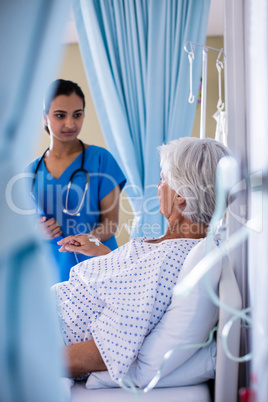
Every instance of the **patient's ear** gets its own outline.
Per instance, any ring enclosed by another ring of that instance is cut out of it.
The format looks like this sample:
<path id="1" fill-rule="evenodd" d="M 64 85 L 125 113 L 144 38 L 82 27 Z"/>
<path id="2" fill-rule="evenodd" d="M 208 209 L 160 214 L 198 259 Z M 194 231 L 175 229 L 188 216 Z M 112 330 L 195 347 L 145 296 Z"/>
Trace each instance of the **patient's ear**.
<path id="1" fill-rule="evenodd" d="M 181 195 L 176 194 L 175 196 L 175 200 L 174 200 L 177 207 L 180 211 L 183 211 L 185 209 L 186 205 L 186 198 L 179 196 Z"/>
<path id="2" fill-rule="evenodd" d="M 182 205 L 181 206 L 186 204 L 186 198 L 183 197 L 177 194 L 176 196 L 176 200 L 178 205 Z"/>

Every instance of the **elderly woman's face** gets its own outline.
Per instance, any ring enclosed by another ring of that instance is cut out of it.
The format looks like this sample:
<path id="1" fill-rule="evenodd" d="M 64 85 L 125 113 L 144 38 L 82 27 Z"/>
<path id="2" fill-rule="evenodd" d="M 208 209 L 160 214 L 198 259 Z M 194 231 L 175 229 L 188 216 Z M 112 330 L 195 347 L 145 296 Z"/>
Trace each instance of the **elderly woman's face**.
<path id="1" fill-rule="evenodd" d="M 157 187 L 158 188 L 159 208 L 159 212 L 163 215 L 168 219 L 170 217 L 175 205 L 175 199 L 177 195 L 175 191 L 171 189 L 166 180 L 164 176 L 162 170 L 160 174 L 161 179 Z"/>

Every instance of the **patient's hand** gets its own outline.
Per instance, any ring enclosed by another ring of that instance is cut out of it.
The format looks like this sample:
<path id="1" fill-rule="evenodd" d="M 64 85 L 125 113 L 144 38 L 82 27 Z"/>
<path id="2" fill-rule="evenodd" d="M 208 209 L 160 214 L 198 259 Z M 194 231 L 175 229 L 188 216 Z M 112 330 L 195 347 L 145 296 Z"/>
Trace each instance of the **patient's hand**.
<path id="1" fill-rule="evenodd" d="M 66 237 L 58 242 L 56 244 L 63 246 L 59 250 L 60 252 L 64 252 L 68 251 L 86 255 L 90 257 L 95 256 L 99 256 L 107 254 L 112 251 L 108 247 L 101 243 L 97 241 L 98 242 L 90 241 L 93 239 L 87 233 L 82 235 L 74 236 L 70 236 Z"/>
<path id="2" fill-rule="evenodd" d="M 44 216 L 43 216 L 39 218 L 38 217 L 37 223 L 39 227 L 40 227 L 44 237 L 47 239 L 51 239 L 56 238 L 62 234 L 61 228 L 57 221 L 53 218 L 48 219 Z"/>

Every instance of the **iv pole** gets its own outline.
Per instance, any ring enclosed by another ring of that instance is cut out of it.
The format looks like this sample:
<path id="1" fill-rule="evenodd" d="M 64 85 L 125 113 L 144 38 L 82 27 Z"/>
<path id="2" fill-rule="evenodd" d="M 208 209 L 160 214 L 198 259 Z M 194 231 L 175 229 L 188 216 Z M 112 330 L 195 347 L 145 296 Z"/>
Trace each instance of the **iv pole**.
<path id="1" fill-rule="evenodd" d="M 206 108 L 207 88 L 207 69 L 208 51 L 209 49 L 214 50 L 220 52 L 219 57 L 223 54 L 223 62 L 225 62 L 226 55 L 223 51 L 223 49 L 218 49 L 197 43 L 191 41 L 187 41 L 184 45 L 184 49 L 188 54 L 192 56 L 192 60 L 194 58 L 193 45 L 199 46 L 203 48 L 202 74 L 201 103 L 200 129 L 200 138 L 205 138 L 206 130 Z M 190 51 L 186 48 L 189 43 L 190 45 L 191 49 Z M 190 77 L 191 82 L 192 81 L 192 77 Z"/>

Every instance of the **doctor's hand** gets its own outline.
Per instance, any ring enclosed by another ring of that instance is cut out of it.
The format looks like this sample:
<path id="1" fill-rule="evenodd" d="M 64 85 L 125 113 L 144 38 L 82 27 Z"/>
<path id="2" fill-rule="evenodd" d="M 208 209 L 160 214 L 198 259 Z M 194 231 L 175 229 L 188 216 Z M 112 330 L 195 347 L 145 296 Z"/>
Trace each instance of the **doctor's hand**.
<path id="1" fill-rule="evenodd" d="M 101 256 L 109 253 L 112 251 L 108 247 L 103 244 L 97 239 L 90 235 L 86 234 L 75 236 L 69 236 L 57 242 L 58 245 L 63 246 L 58 250 L 61 252 L 67 252 L 65 251 L 80 253 L 78 254 L 83 254 L 90 257 L 97 256 Z"/>
<path id="2" fill-rule="evenodd" d="M 52 239 L 57 237 L 61 235 L 62 233 L 61 228 L 56 220 L 53 218 L 48 219 L 44 216 L 38 218 L 37 223 L 38 225 L 41 229 L 43 233 L 43 237 L 45 237 L 45 239 Z"/>

